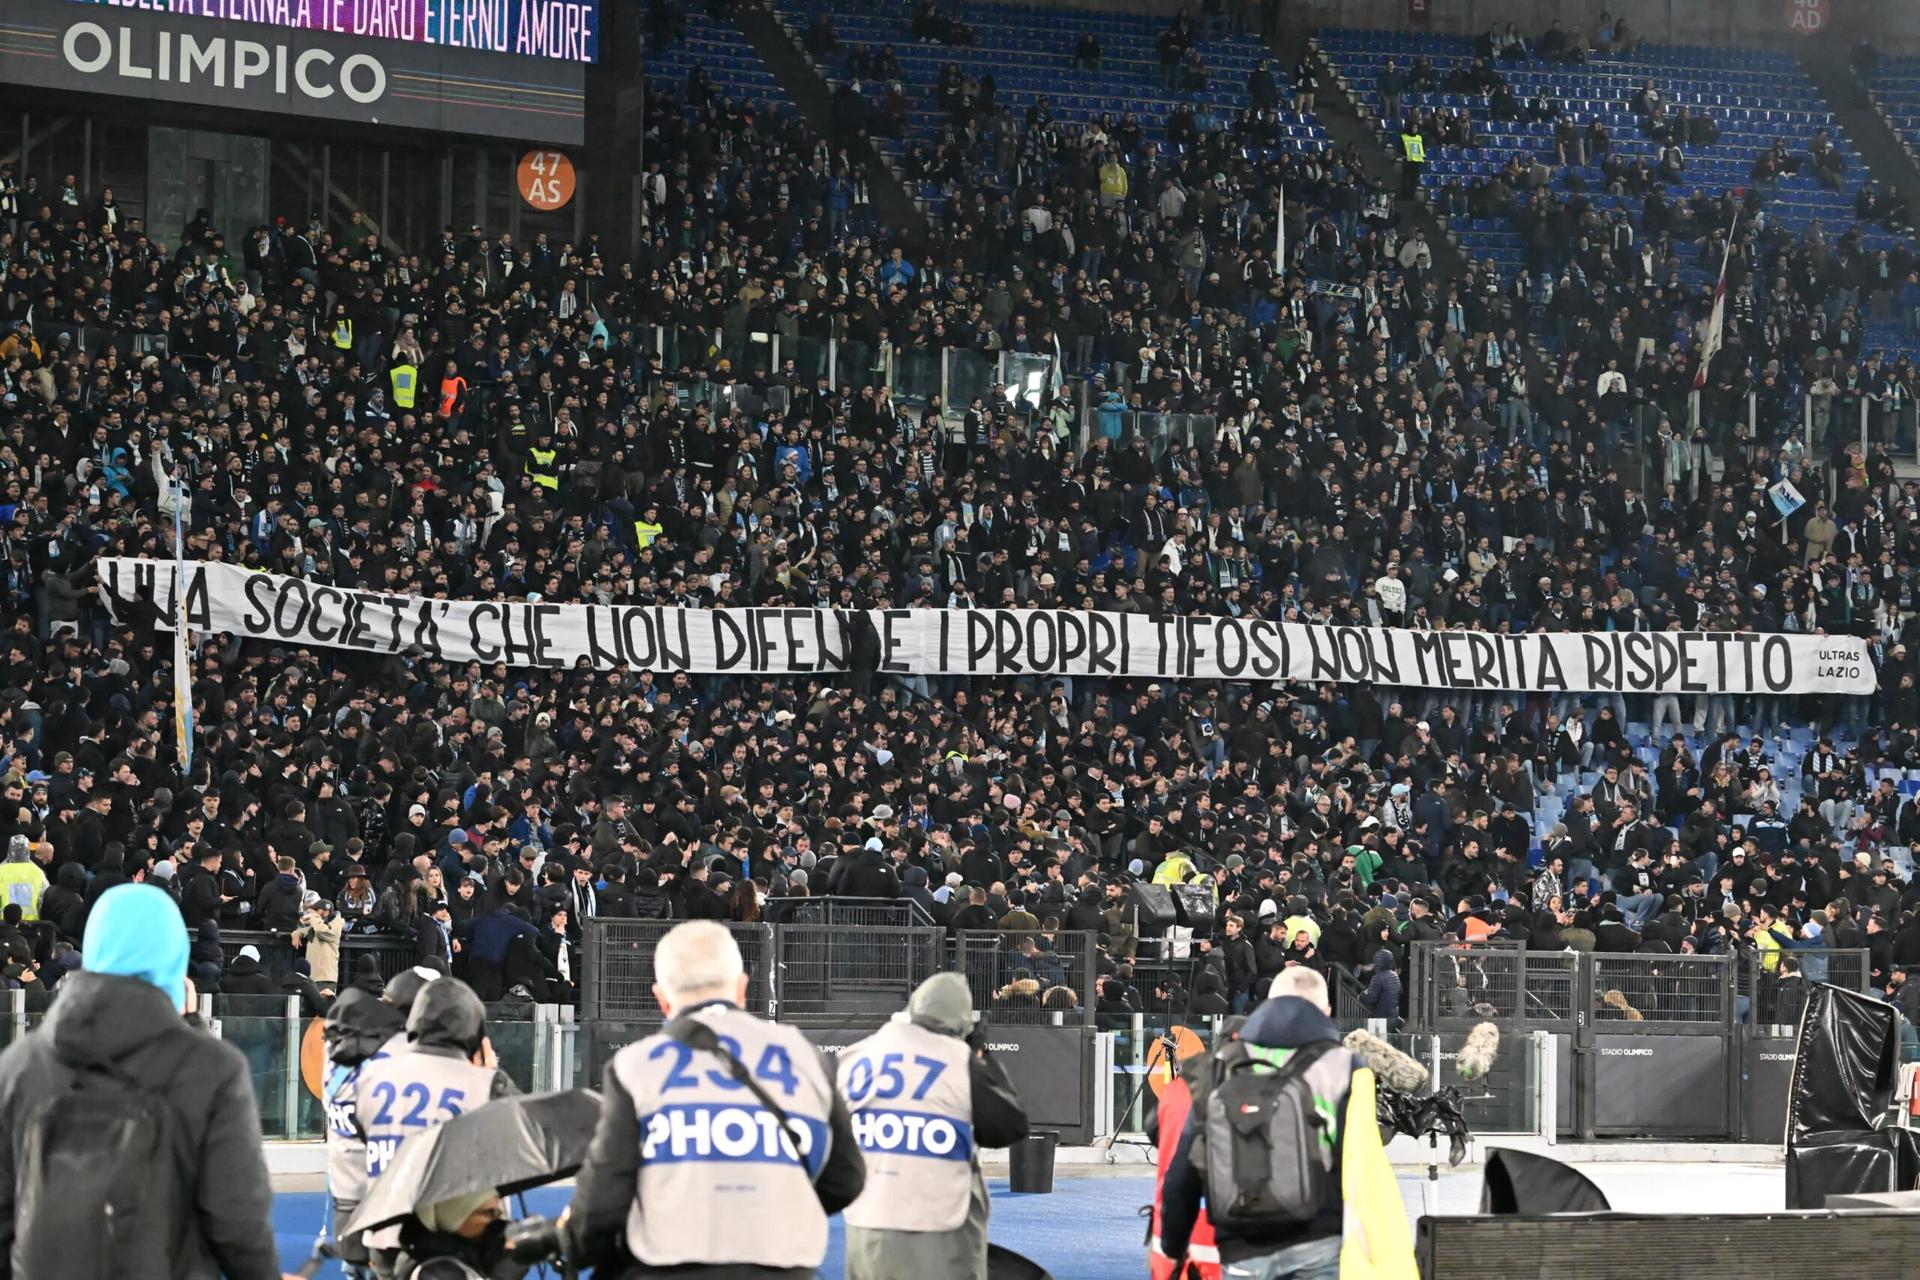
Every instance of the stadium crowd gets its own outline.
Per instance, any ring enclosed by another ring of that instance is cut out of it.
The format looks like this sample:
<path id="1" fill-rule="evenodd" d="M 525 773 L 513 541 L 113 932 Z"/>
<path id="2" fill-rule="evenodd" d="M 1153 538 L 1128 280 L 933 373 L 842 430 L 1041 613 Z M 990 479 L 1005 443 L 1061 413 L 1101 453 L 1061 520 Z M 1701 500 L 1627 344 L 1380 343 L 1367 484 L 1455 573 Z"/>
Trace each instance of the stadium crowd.
<path id="1" fill-rule="evenodd" d="M 1447 279 L 1354 154 L 1269 154 L 1262 140 L 1278 98 L 1235 123 L 1158 143 L 1135 121 L 1099 130 L 1001 114 L 908 162 L 995 178 L 917 234 L 875 226 L 848 154 L 782 113 L 700 92 L 658 97 L 639 253 L 471 228 L 401 254 L 361 223 L 146 227 L 103 191 L 11 191 L 0 233 L 0 540 L 8 982 L 45 991 L 72 967 L 92 902 L 126 880 L 167 885 L 196 935 L 196 981 L 271 990 L 248 958 L 223 962 L 221 929 L 290 933 L 317 989 L 335 989 L 342 934 L 408 936 L 482 991 L 571 999 L 586 917 L 756 918 L 794 896 L 910 897 L 948 928 L 1093 928 L 1111 975 L 1142 951 L 1124 904 L 1129 881 L 1210 883 L 1224 909 L 1195 993 L 1233 1008 L 1290 962 L 1350 967 L 1390 1018 L 1409 941 L 1494 934 L 1550 947 L 1720 952 L 1866 945 L 1881 988 L 1920 959 L 1920 807 L 1866 770 L 1920 764 L 1917 491 L 1838 430 L 1829 456 L 1805 456 L 1787 409 L 1832 280 L 1810 267 L 1844 249 L 1748 231 L 1706 424 L 1689 431 L 1685 409 L 1708 299 L 1672 288 L 1578 204 L 1515 198 L 1541 256 L 1514 280 L 1483 264 Z M 659 605 L 1020 606 L 1259 616 L 1422 628 L 1850 632 L 1870 639 L 1883 692 L 1863 699 L 1509 697 L 1411 689 L 1041 679 L 747 678 L 450 663 L 196 637 L 194 767 L 175 766 L 170 642 L 138 602 L 104 597 L 97 556 L 173 556 L 174 475 L 185 481 L 188 555 L 390 593 Z M 949 407 L 881 384 L 894 363 L 944 350 L 1052 354 L 1061 373 L 1036 405 L 995 392 Z M 1705 193 L 1652 246 L 1716 262 L 1727 196 Z M 1780 742 L 1800 724 L 1826 735 L 1784 780 Z M 1766 490 L 1785 477 L 1810 500 L 1783 520 Z M 1764 398 L 1757 436 L 1729 407 L 1751 387 Z M 1834 395 L 1873 395 L 1870 355 Z M 1127 1011 L 1125 981 L 1102 984 L 1101 1013 Z M 1173 439 L 1152 424 L 1173 412 L 1205 424 Z M 1273 260 L 1282 189 L 1290 261 Z"/>

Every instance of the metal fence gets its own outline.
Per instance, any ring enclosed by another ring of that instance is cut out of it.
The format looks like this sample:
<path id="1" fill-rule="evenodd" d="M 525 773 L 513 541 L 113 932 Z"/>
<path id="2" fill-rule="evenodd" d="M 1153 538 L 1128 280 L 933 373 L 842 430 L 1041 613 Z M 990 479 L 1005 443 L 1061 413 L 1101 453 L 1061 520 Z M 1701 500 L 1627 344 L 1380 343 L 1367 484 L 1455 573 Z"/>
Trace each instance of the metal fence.
<path id="1" fill-rule="evenodd" d="M 660 939 L 679 922 L 670 920 L 629 920 L 597 919 L 586 922 L 583 956 L 582 1019 L 655 1026 L 663 1020 L 651 989 L 655 978 L 654 953 Z M 749 983 L 746 1007 L 756 1012 L 773 1011 L 774 928 L 765 924 L 725 924 L 741 948 Z"/>
<path id="2" fill-rule="evenodd" d="M 414 938 L 373 934 L 347 934 L 341 939 L 340 982 L 350 980 L 362 957 L 371 957 L 382 979 L 388 980 L 415 963 L 418 956 Z M 293 947 L 290 934 L 268 931 L 223 930 L 220 939 L 224 966 L 230 966 L 244 948 L 251 946 L 258 950 L 261 968 L 277 979 L 288 971 L 299 951 Z"/>
<path id="3" fill-rule="evenodd" d="M 1733 960 L 1729 957 L 1662 954 L 1595 954 L 1588 957 L 1590 1005 L 1596 1023 L 1614 1022 L 1648 1024 L 1637 1029 L 1654 1030 L 1663 1024 L 1676 1029 L 1726 1029 L 1734 1024 Z"/>
<path id="4" fill-rule="evenodd" d="M 1054 931 L 962 932 L 954 939 L 952 969 L 967 978 L 976 1010 L 990 1023 L 1091 1025 L 1097 1001 L 1096 981 L 1097 939 L 1093 933 Z"/>
<path id="5" fill-rule="evenodd" d="M 923 907 L 912 899 L 851 898 L 834 896 L 815 897 L 775 897 L 767 899 L 763 908 L 763 919 L 770 924 L 806 924 L 858 928 L 878 926 L 929 926 L 935 923 Z"/>
<path id="6" fill-rule="evenodd" d="M 905 1006 L 915 987 L 942 967 L 944 935 L 941 930 L 915 927 L 875 926 L 852 933 L 840 926 L 792 924 L 773 928 L 774 965 L 772 1001 L 775 1015 L 782 1022 L 817 1025 L 823 1022 L 841 1026 L 877 1025 Z"/>
<path id="7" fill-rule="evenodd" d="M 1492 1018 L 1521 1016 L 1525 953 L 1516 942 L 1459 943 L 1425 942 L 1414 944 L 1410 952 L 1407 985 L 1410 998 L 1407 1003 L 1410 1026 L 1434 1030 L 1451 1023 L 1471 1023 Z"/>
<path id="8" fill-rule="evenodd" d="M 1869 953 L 1864 950 L 1830 950 L 1810 948 L 1779 953 L 1771 969 L 1760 956 L 1743 957 L 1737 981 L 1740 1021 L 1749 1026 L 1797 1025 L 1812 984 L 1825 981 L 1858 992 L 1867 992 L 1870 975 Z M 1799 974 L 1792 972 L 1797 963 Z"/>
<path id="9" fill-rule="evenodd" d="M 1751 1021 L 1747 971 L 1733 957 L 1635 953 L 1528 952 L 1514 943 L 1416 943 L 1409 962 L 1409 1025 L 1422 1030 L 1439 1030 L 1488 1019 L 1558 1030 L 1591 1023 L 1636 1023 L 1648 1030 L 1724 1030 L 1743 1020 Z M 1864 954 L 1820 951 L 1819 967 L 1839 981 L 1864 989 Z"/>

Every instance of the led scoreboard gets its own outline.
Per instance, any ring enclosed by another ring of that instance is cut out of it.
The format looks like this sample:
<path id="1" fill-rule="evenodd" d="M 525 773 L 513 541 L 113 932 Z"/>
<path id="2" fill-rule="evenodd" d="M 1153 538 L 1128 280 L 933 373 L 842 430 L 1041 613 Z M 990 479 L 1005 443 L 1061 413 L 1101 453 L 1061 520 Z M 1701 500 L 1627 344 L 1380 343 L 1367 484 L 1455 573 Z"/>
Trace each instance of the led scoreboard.
<path id="1" fill-rule="evenodd" d="M 456 49 L 591 63 L 598 56 L 599 0 L 69 0 L 74 3 L 119 10 L 142 10 L 181 18 L 249 23 L 292 30 L 319 31 L 371 39 L 402 41 Z"/>

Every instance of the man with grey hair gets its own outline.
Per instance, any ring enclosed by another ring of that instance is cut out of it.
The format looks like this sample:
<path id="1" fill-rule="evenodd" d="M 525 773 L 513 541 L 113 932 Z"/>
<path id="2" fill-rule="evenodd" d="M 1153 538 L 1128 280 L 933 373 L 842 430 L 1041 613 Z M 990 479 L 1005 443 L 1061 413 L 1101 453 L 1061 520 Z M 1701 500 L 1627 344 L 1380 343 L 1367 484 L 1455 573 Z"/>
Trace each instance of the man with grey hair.
<path id="1" fill-rule="evenodd" d="M 1291 965 L 1275 976 L 1270 985 L 1269 998 L 1289 996 L 1304 1000 L 1327 1016 L 1331 1016 L 1329 989 L 1323 974 L 1305 965 Z"/>
<path id="2" fill-rule="evenodd" d="M 825 1259 L 829 1218 L 857 1198 L 865 1182 L 865 1165 L 848 1112 L 822 1056 L 796 1029 L 767 1022 L 744 1010 L 748 981 L 738 946 L 723 924 L 691 920 L 672 929 L 655 948 L 653 994 L 668 1022 L 662 1030 L 616 1053 L 604 1074 L 602 1114 L 565 1223 L 567 1251 L 573 1262 L 611 1277 L 658 1274 L 810 1278 Z"/>

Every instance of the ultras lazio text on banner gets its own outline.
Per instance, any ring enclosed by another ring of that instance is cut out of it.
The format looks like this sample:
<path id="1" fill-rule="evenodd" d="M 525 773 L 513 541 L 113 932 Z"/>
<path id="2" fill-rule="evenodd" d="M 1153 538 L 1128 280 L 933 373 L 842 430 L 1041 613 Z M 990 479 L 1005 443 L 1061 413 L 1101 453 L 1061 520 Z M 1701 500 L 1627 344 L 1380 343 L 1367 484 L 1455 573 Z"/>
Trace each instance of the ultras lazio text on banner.
<path id="1" fill-rule="evenodd" d="M 1865 642 L 1858 637 L 1682 631 L 1499 634 L 1464 630 L 1405 630 L 1193 615 L 1164 618 L 1113 612 L 1007 609 L 892 609 L 869 611 L 881 641 L 881 672 L 930 675 L 1055 675 L 1310 682 L 1359 682 L 1427 688 L 1521 692 L 1871 694 L 1877 679 Z M 218 563 L 188 564 L 187 617 L 193 630 L 267 640 L 277 644 L 390 654 L 414 649 L 452 661 L 551 669 L 631 667 L 666 672 L 769 674 L 839 673 L 848 669 L 850 613 L 800 608 L 698 609 L 447 600 L 355 590 Z M 165 626 L 173 618 L 174 565 L 160 561 L 105 557 L 98 570 L 110 595 L 153 602 Z"/>

